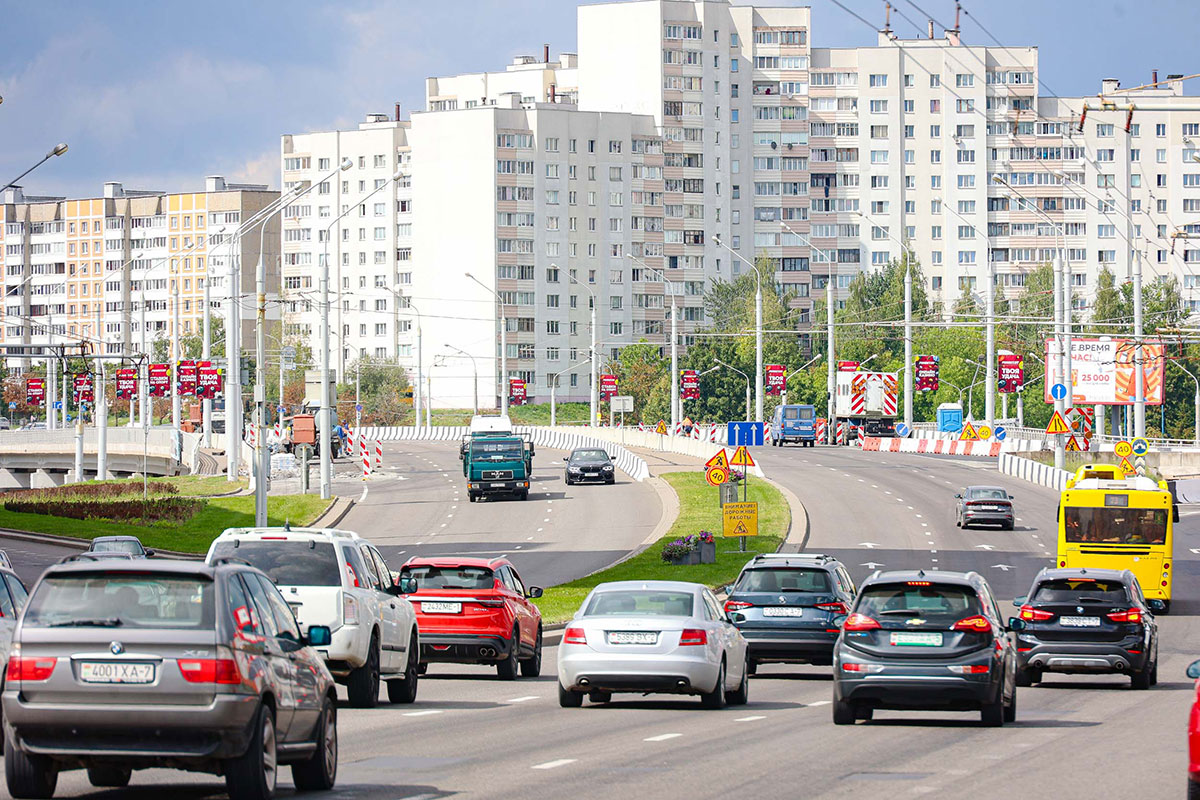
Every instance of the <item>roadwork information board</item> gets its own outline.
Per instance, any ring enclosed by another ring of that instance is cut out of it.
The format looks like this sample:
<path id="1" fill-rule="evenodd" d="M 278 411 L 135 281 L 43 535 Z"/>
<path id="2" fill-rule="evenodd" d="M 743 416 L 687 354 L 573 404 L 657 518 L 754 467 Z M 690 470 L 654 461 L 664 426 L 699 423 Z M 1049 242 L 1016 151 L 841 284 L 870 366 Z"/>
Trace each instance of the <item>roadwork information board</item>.
<path id="1" fill-rule="evenodd" d="M 757 502 L 734 502 L 727 503 L 722 507 L 723 513 L 723 537 L 733 537 L 758 536 L 758 513 Z"/>

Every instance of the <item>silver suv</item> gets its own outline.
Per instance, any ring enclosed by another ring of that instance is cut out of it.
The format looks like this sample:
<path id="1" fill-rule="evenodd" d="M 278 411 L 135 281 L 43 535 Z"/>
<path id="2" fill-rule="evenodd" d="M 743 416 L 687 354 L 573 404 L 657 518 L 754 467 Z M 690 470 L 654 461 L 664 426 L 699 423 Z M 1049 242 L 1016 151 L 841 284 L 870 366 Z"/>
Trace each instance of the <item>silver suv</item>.
<path id="1" fill-rule="evenodd" d="M 226 560 L 215 565 L 178 561 L 142 561 L 132 570 L 128 561 L 101 560 L 52 565 L 36 584 L 14 636 L 2 701 L 7 741 L 5 768 L 9 793 L 15 798 L 51 798 L 60 771 L 84 768 L 93 787 L 127 786 L 134 769 L 173 768 L 224 775 L 231 800 L 268 800 L 275 794 L 277 766 L 289 763 L 297 790 L 331 790 L 337 771 L 336 692 L 332 677 L 313 648 L 329 644 L 330 629 L 314 625 L 303 636 L 290 609 L 271 581 L 257 569 Z"/>

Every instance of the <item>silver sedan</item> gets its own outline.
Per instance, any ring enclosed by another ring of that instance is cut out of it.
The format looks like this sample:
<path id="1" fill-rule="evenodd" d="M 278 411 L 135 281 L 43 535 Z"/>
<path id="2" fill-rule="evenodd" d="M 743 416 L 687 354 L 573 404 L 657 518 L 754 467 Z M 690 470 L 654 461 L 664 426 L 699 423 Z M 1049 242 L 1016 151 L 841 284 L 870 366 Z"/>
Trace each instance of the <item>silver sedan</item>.
<path id="1" fill-rule="evenodd" d="M 600 584 L 592 590 L 564 632 L 558 656 L 559 701 L 562 707 L 581 707 L 585 694 L 592 702 L 605 703 L 617 692 L 700 695 L 706 708 L 722 708 L 725 704 L 744 705 L 748 698 L 747 649 L 745 639 L 722 610 L 712 593 L 700 584 L 672 581 L 626 581 Z"/>

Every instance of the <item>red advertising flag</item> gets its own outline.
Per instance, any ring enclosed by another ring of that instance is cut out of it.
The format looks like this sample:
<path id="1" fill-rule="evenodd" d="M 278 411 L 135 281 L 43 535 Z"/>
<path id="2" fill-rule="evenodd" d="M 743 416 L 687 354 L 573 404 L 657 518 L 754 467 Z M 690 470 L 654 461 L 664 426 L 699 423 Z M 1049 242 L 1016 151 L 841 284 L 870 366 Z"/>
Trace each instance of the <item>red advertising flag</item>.
<path id="1" fill-rule="evenodd" d="M 932 391 L 936 392 L 939 388 L 939 376 L 940 360 L 938 356 L 926 355 L 920 355 L 915 358 L 915 387 L 917 391 Z"/>
<path id="2" fill-rule="evenodd" d="M 196 393 L 198 397 L 209 399 L 215 398 L 222 390 L 222 377 L 219 370 L 210 366 L 202 366 L 199 367 L 197 388 Z"/>
<path id="3" fill-rule="evenodd" d="M 510 404 L 515 405 L 521 405 L 525 404 L 527 397 L 526 387 L 523 379 L 510 378 Z"/>
<path id="4" fill-rule="evenodd" d="M 861 363 L 857 361 L 837 361 L 837 368 L 839 372 L 853 372 L 857 371 Z"/>
<path id="5" fill-rule="evenodd" d="M 694 370 L 680 370 L 680 399 L 687 400 L 699 399 L 700 395 L 698 381 L 698 373 Z"/>
<path id="6" fill-rule="evenodd" d="M 617 385 L 618 383 L 616 375 L 606 374 L 599 375 L 599 394 L 601 399 L 605 400 L 616 394 L 618 390 Z"/>
<path id="7" fill-rule="evenodd" d="M 178 376 L 177 389 L 180 396 L 194 396 L 196 393 L 196 388 L 198 380 L 198 366 L 196 361 L 192 360 L 181 360 L 178 364 L 177 378 Z"/>
<path id="8" fill-rule="evenodd" d="M 94 398 L 93 379 L 91 373 L 75 374 L 73 382 L 73 402 L 77 405 L 81 403 L 94 403 Z"/>
<path id="9" fill-rule="evenodd" d="M 997 356 L 998 362 L 997 389 L 1003 393 L 1012 393 L 1020 390 L 1023 385 L 1023 356 L 1019 354 L 1001 354 Z"/>
<path id="10" fill-rule="evenodd" d="M 150 364 L 148 370 L 148 374 L 149 394 L 153 397 L 164 397 L 168 395 L 170 391 L 170 364 Z"/>
<path id="11" fill-rule="evenodd" d="M 30 377 L 26 379 L 26 390 L 27 396 L 26 403 L 31 406 L 43 406 L 45 399 L 45 378 Z"/>
<path id="12" fill-rule="evenodd" d="M 783 365 L 774 364 L 765 366 L 765 374 L 766 392 L 770 395 L 780 395 L 786 388 L 786 367 Z"/>
<path id="13" fill-rule="evenodd" d="M 124 368 L 117 371 L 116 384 L 116 397 L 119 399 L 132 399 L 138 395 L 137 369 L 133 368 Z"/>

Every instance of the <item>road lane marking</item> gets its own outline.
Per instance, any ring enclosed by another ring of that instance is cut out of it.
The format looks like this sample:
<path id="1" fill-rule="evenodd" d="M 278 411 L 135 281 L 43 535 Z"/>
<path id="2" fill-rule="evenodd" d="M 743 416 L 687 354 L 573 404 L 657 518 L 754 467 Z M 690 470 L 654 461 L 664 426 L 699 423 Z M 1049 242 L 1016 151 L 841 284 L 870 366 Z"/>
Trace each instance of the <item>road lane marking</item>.
<path id="1" fill-rule="evenodd" d="M 361 503 L 360 504 L 364 502 L 368 494 L 368 487 L 364 486 L 358 502 Z"/>
<path id="2" fill-rule="evenodd" d="M 747 722 L 761 720 L 767 717 L 764 715 L 756 715 L 740 718 L 733 720 L 736 722 Z"/>
<path id="3" fill-rule="evenodd" d="M 539 696 L 520 696 L 522 697 L 512 698 L 504 702 L 515 703 L 519 703 L 539 699 Z"/>
<path id="4" fill-rule="evenodd" d="M 664 741 L 682 736 L 682 733 L 668 733 L 645 738 L 643 741 L 648 742 L 657 742 Z"/>
<path id="5" fill-rule="evenodd" d="M 532 766 L 532 769 L 545 770 L 553 769 L 573 763 L 577 761 L 576 759 L 559 759 Z"/>
<path id="6" fill-rule="evenodd" d="M 428 710 L 412 712 L 404 712 L 404 716 L 414 717 L 434 715 L 445 713 L 441 710 L 438 710 Z"/>

